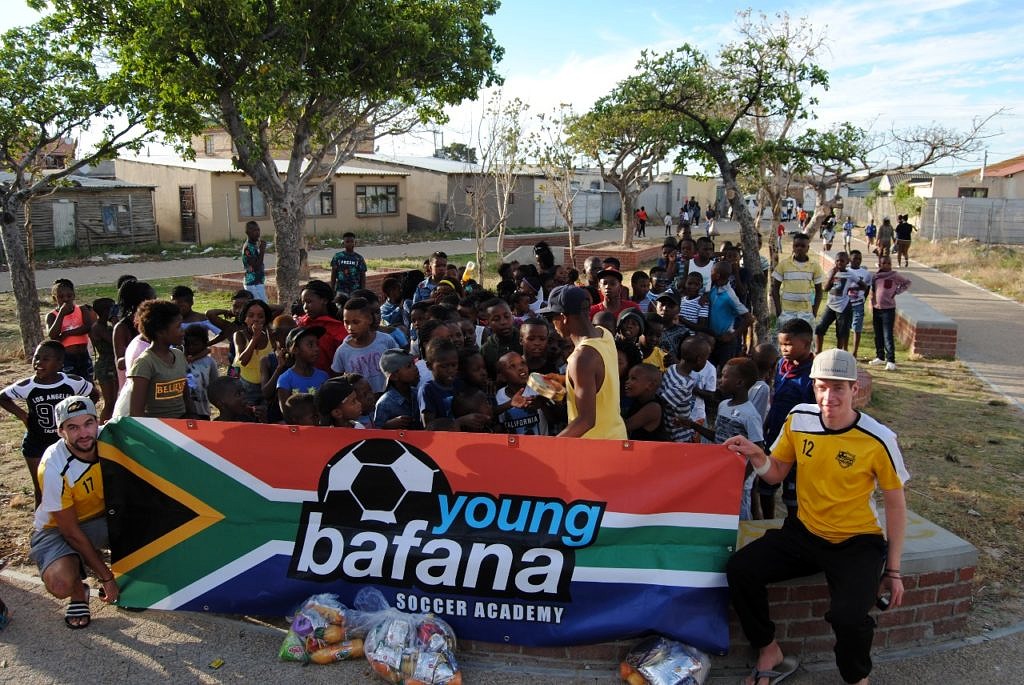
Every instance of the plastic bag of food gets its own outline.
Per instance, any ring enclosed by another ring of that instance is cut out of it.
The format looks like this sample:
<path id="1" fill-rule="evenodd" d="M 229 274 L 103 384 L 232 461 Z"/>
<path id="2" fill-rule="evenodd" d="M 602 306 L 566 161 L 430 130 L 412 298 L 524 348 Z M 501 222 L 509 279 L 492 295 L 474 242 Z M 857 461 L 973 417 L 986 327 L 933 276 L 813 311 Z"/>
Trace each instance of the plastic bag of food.
<path id="1" fill-rule="evenodd" d="M 356 605 L 364 610 L 377 609 L 369 615 L 375 620 L 365 639 L 365 654 L 373 669 L 381 678 L 392 683 L 407 685 L 462 685 L 462 676 L 454 654 L 457 644 L 455 633 L 446 622 L 430 614 L 407 614 L 389 607 L 376 589 L 367 589 L 378 595 L 367 594 L 356 598 Z"/>
<path id="2" fill-rule="evenodd" d="M 631 685 L 704 685 L 708 677 L 710 669 L 710 658 L 703 652 L 693 647 L 658 636 L 653 636 L 643 641 L 633 648 L 620 665 L 620 677 Z"/>
<path id="3" fill-rule="evenodd" d="M 313 595 L 299 607 L 291 618 L 291 624 L 277 656 L 283 661 L 310 662 L 325 664 L 351 658 L 357 658 L 363 655 L 363 641 L 359 638 L 365 635 L 365 624 L 359 620 L 358 614 L 346 608 L 335 595 L 329 594 Z"/>

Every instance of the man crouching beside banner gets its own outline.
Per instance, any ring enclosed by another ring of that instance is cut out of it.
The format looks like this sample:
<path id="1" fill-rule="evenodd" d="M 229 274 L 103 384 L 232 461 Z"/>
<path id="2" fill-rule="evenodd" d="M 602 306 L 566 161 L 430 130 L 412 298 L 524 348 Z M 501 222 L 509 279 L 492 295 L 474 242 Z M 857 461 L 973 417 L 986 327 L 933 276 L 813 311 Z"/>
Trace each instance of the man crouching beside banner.
<path id="1" fill-rule="evenodd" d="M 872 666 L 870 654 L 875 623 L 868 613 L 877 600 L 880 608 L 901 605 L 904 590 L 900 572 L 906 522 L 905 482 L 909 479 L 893 432 L 870 417 L 852 408 L 857 389 L 856 359 L 847 351 L 832 349 L 815 356 L 810 376 L 814 381 L 816 404 L 797 405 L 789 414 L 769 456 L 743 437 L 733 437 L 723 444 L 748 458 L 758 475 L 768 483 L 780 483 L 796 462 L 798 466 L 798 515 L 787 518 L 780 530 L 773 530 L 736 552 L 726 566 L 731 599 L 746 636 L 759 652 L 756 667 L 745 683 L 759 685 L 779 682 L 796 669 L 796 660 L 782 654 L 770 619 L 766 584 L 824 572 L 830 592 L 830 607 L 824 618 L 831 623 L 836 638 L 835 651 L 839 673 L 847 683 L 867 683 Z M 876 484 L 881 488 L 885 510 L 885 536 L 872 504 Z"/>
<path id="2" fill-rule="evenodd" d="M 70 629 L 81 629 L 90 625 L 89 588 L 83 583 L 86 565 L 95 572 L 101 583 L 101 598 L 110 603 L 117 602 L 119 589 L 112 572 L 104 562 L 98 548 L 108 547 L 103 484 L 98 458 L 97 439 L 99 428 L 95 406 L 88 397 L 70 396 L 56 405 L 54 415 L 60 440 L 49 447 L 42 456 L 38 474 L 42 493 L 41 502 L 35 513 L 35 530 L 30 542 L 30 556 L 38 565 L 46 588 L 54 597 L 70 599 L 64 619 Z"/>

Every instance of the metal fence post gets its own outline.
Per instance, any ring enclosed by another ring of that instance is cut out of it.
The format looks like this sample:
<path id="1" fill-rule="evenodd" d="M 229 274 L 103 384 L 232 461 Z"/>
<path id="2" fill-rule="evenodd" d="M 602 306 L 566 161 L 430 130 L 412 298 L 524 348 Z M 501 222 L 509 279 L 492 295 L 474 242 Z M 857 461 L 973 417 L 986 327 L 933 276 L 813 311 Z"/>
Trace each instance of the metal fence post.
<path id="1" fill-rule="evenodd" d="M 959 202 L 959 206 L 957 232 L 957 236 L 956 238 L 958 242 L 961 237 L 961 231 L 963 218 L 964 208 L 964 200 L 961 198 Z"/>

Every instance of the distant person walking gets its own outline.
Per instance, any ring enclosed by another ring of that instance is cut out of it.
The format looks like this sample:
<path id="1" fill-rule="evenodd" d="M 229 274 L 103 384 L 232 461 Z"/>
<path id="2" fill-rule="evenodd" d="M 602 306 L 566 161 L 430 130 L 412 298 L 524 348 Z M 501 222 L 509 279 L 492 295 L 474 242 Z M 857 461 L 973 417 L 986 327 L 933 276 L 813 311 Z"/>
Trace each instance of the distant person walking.
<path id="1" fill-rule="evenodd" d="M 898 222 L 894 230 L 896 242 L 897 266 L 906 268 L 909 267 L 909 251 L 912 239 L 912 234 L 917 231 L 916 227 L 908 222 L 909 216 L 905 214 L 897 216 Z"/>
<path id="2" fill-rule="evenodd" d="M 877 246 L 875 253 L 878 258 L 879 268 L 881 268 L 882 258 L 890 256 L 892 243 L 895 235 L 894 229 L 888 217 L 884 217 L 882 224 L 878 229 L 877 234 Z"/>
<path id="3" fill-rule="evenodd" d="M 649 218 L 644 206 L 641 207 L 636 214 L 637 224 L 637 237 L 645 237 L 646 233 L 646 226 Z"/>

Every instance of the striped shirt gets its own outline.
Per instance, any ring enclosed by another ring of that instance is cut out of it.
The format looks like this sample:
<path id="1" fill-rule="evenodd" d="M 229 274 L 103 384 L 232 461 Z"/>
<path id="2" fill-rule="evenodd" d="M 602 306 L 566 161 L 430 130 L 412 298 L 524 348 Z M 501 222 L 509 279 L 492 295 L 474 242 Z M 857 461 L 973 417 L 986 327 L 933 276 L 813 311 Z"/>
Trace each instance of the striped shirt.
<path id="1" fill-rule="evenodd" d="M 696 381 L 690 374 L 679 372 L 678 365 L 674 365 L 664 373 L 658 393 L 663 405 L 663 425 L 673 442 L 692 442 L 694 431 L 690 428 L 678 427 L 675 423 L 676 418 L 689 418 L 694 404 L 694 396 L 693 391 Z"/>
<path id="2" fill-rule="evenodd" d="M 773 273 L 773 279 L 781 284 L 780 291 L 782 308 L 783 312 L 791 313 L 812 312 L 812 308 L 815 286 L 824 283 L 824 273 L 819 263 L 813 259 L 808 258 L 805 262 L 797 262 L 790 257 L 780 261 Z"/>
<path id="3" fill-rule="evenodd" d="M 700 303 L 702 298 L 699 296 L 692 299 L 682 298 L 680 301 L 680 312 L 679 317 L 681 321 L 687 321 L 697 323 L 701 318 L 706 319 L 709 317 L 709 305 Z"/>

